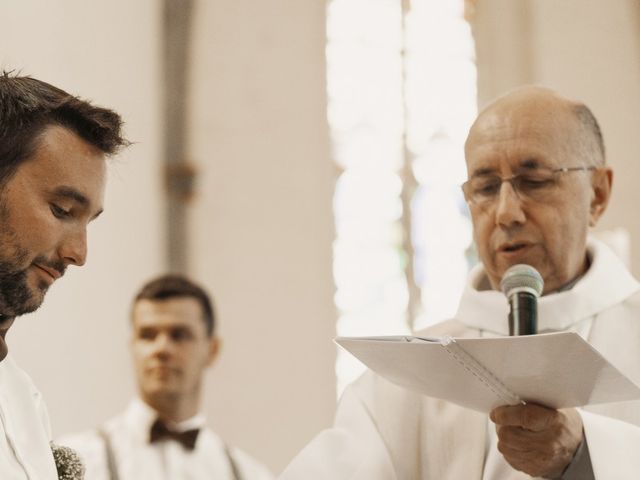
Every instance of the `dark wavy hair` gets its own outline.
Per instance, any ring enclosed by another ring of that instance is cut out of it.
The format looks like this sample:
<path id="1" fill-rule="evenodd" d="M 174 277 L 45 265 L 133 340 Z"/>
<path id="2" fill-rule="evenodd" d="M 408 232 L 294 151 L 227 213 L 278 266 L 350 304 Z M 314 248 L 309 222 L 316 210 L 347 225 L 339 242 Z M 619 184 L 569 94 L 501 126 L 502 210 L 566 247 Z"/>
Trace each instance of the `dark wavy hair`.
<path id="1" fill-rule="evenodd" d="M 113 155 L 121 148 L 130 144 L 122 135 L 123 121 L 119 115 L 111 110 L 93 105 L 87 101 L 71 95 L 64 91 L 43 81 L 27 76 L 15 76 L 4 70 L 0 75 L 0 184 L 5 183 L 16 171 L 20 164 L 32 156 L 37 148 L 40 135 L 49 126 L 58 125 L 69 129 L 107 155 Z"/>

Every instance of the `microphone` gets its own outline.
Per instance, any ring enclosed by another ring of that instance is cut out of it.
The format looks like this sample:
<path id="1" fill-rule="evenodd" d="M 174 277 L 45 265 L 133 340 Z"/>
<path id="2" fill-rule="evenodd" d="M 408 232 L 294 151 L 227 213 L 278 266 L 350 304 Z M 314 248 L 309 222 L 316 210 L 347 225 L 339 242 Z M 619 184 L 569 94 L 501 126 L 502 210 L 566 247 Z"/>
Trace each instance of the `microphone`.
<path id="1" fill-rule="evenodd" d="M 512 336 L 537 334 L 537 299 L 542 293 L 544 282 L 538 271 L 534 268 L 525 264 L 517 264 L 510 267 L 504 274 L 500 284 L 502 291 L 507 297 L 510 305 L 509 322 L 509 335 Z"/>

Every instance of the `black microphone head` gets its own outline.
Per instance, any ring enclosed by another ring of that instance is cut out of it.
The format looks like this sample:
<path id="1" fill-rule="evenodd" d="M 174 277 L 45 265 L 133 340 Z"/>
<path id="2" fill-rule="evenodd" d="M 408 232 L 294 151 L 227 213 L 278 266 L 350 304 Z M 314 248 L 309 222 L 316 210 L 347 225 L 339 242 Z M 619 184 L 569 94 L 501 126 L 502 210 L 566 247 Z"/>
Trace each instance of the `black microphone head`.
<path id="1" fill-rule="evenodd" d="M 504 294 L 508 297 L 515 293 L 524 291 L 539 297 L 543 290 L 544 282 L 538 271 L 532 266 L 524 264 L 517 264 L 510 267 L 505 273 L 501 281 L 501 288 Z"/>

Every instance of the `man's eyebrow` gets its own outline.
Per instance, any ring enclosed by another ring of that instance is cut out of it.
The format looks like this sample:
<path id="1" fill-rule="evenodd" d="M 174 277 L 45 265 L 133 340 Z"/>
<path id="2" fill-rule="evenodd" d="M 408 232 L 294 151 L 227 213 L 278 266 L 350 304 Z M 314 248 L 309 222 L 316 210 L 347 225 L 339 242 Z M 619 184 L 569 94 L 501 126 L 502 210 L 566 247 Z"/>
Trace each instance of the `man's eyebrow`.
<path id="1" fill-rule="evenodd" d="M 536 169 L 541 167 L 541 163 L 537 158 L 531 157 L 527 157 L 529 158 L 526 158 L 520 162 L 519 167 L 527 170 L 531 170 Z"/>
<path id="2" fill-rule="evenodd" d="M 61 186 L 56 188 L 53 192 L 54 196 L 59 198 L 63 198 L 70 199 L 77 203 L 83 207 L 88 208 L 91 203 L 87 196 L 82 193 L 75 188 L 68 186 Z M 96 219 L 99 215 L 103 213 L 102 207 L 91 219 L 92 220 Z"/>
<path id="3" fill-rule="evenodd" d="M 483 168 L 479 168 L 473 171 L 470 177 L 486 176 L 495 175 L 496 173 L 496 169 L 491 167 L 485 167 Z"/>
<path id="4" fill-rule="evenodd" d="M 541 162 L 537 158 L 533 157 L 527 157 L 518 163 L 517 168 L 523 170 L 535 170 L 542 167 Z M 497 169 L 492 167 L 483 167 L 477 169 L 473 171 L 470 177 L 478 177 L 496 175 Z"/>

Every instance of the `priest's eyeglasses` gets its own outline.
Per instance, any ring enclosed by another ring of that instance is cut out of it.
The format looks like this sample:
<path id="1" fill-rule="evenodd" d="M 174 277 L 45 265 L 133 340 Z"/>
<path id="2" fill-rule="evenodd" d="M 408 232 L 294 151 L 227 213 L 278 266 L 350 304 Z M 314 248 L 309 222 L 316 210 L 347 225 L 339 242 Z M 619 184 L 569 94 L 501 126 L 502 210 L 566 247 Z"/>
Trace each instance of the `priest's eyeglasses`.
<path id="1" fill-rule="evenodd" d="M 530 200 L 536 202 L 543 202 L 559 189 L 558 178 L 560 174 L 581 171 L 592 171 L 598 168 L 594 166 L 583 166 L 579 167 L 565 167 L 553 169 L 547 168 L 539 168 L 505 178 L 495 175 L 478 175 L 468 180 L 461 186 L 466 200 L 470 205 L 481 206 L 486 206 L 495 201 L 499 196 L 503 182 L 509 182 L 517 196 L 522 200 Z"/>

